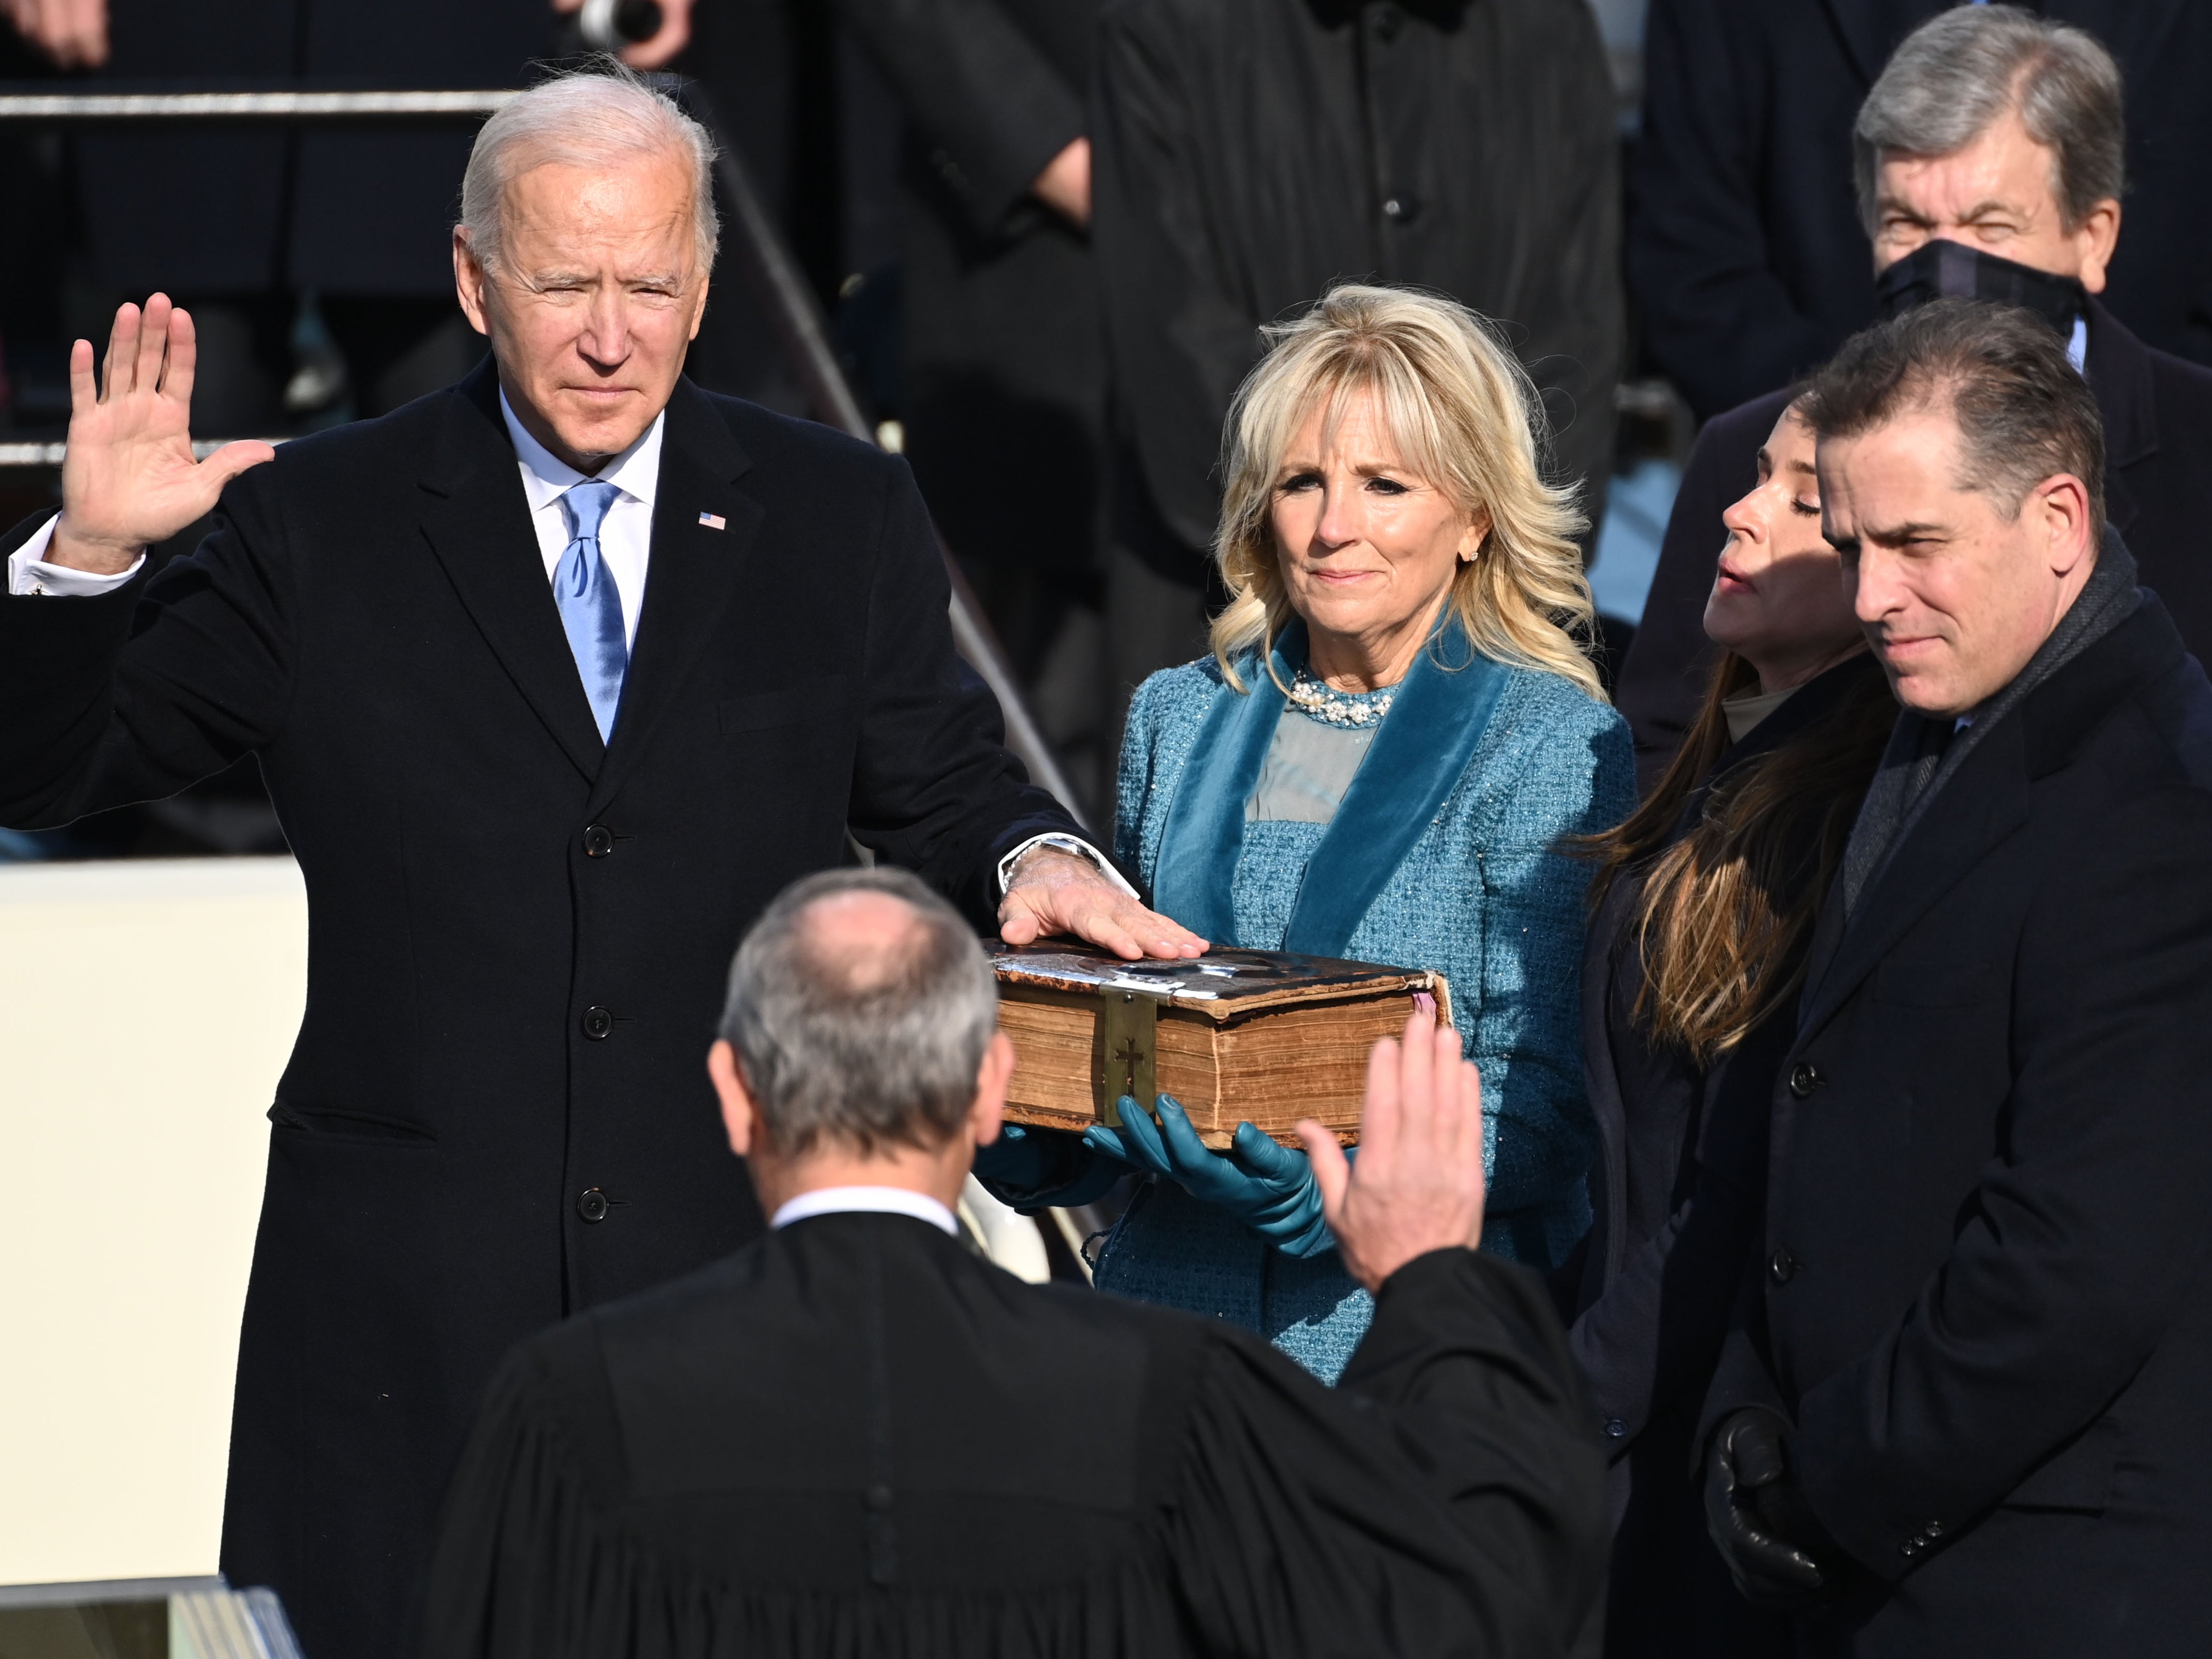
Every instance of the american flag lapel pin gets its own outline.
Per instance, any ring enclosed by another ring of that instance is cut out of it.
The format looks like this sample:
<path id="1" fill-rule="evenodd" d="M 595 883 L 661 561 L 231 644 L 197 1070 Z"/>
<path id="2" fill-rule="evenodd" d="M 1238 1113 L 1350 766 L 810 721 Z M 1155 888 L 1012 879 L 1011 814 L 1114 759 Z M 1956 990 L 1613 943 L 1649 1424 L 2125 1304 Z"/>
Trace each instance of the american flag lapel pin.
<path id="1" fill-rule="evenodd" d="M 722 531 L 726 529 L 726 521 L 724 516 L 703 511 L 698 514 L 698 523 L 702 526 L 715 531 Z"/>

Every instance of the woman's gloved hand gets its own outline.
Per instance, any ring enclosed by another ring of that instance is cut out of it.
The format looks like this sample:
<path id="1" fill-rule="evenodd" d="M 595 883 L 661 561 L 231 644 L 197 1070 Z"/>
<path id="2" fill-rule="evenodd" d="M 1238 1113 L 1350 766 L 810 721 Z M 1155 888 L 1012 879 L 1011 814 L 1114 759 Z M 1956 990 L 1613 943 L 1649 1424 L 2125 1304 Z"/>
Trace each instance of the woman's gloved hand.
<path id="1" fill-rule="evenodd" d="M 1083 1137 L 1073 1132 L 1006 1124 L 994 1141 L 977 1148 L 972 1168 L 975 1177 L 1000 1201 L 1025 1214 L 1049 1207 L 1073 1207 L 1094 1202 L 1131 1170 L 1129 1164 L 1110 1152 L 1088 1145 Z"/>
<path id="2" fill-rule="evenodd" d="M 1323 1218 L 1321 1194 L 1305 1152 L 1279 1146 L 1249 1122 L 1240 1124 L 1226 1156 L 1206 1148 L 1177 1101 L 1164 1092 L 1158 1097 L 1158 1123 L 1129 1096 L 1120 1100 L 1121 1129 L 1094 1127 L 1084 1132 L 1085 1143 L 1106 1156 L 1166 1176 L 1200 1200 L 1218 1206 L 1286 1255 L 1305 1258 L 1334 1248 L 1334 1241 Z"/>

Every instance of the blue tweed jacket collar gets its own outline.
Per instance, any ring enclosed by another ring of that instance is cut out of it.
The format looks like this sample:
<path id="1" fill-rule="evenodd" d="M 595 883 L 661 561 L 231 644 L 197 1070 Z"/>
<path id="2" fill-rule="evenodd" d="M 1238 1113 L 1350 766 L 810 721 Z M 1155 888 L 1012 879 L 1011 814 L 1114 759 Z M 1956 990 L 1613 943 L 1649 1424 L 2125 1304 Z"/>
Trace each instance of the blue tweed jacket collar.
<path id="1" fill-rule="evenodd" d="M 1455 620 L 1448 619 L 1416 660 L 1306 870 L 1284 943 L 1290 951 L 1341 957 L 1360 921 L 1468 767 L 1509 676 L 1504 668 L 1476 650 Z M 1274 645 L 1272 677 L 1253 651 L 1237 665 L 1248 693 L 1222 685 L 1211 705 L 1170 807 L 1153 882 L 1155 906 L 1208 939 L 1234 938 L 1232 886 L 1243 842 L 1245 810 L 1285 704 L 1277 676 L 1286 684 L 1307 659 L 1304 624 L 1293 623 Z"/>

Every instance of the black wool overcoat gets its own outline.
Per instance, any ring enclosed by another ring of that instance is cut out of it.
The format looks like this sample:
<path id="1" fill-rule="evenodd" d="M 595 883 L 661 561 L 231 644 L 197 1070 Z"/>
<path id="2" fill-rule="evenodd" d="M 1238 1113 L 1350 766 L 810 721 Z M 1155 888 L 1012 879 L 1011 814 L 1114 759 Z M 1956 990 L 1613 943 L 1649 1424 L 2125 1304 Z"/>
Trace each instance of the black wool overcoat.
<path id="1" fill-rule="evenodd" d="M 2212 1043 L 2212 689 L 2154 597 L 2055 674 L 1987 732 L 1927 806 L 1839 932 L 1832 890 L 1791 1045 L 1771 1095 L 1767 1214 L 1758 1280 L 1725 1352 L 1705 1415 L 1763 1402 L 1795 1420 L 1794 1461 L 1812 1509 L 1865 1574 L 1866 1586 L 1802 1624 L 1812 1653 L 2149 1658 L 2212 1652 L 2212 1441 L 2201 1402 L 2212 1364 L 2212 1139 L 2204 1123 Z"/>
<path id="2" fill-rule="evenodd" d="M 442 1488 L 494 1363 L 515 1340 L 568 1313 L 687 1272 L 742 1244 L 762 1224 L 741 1164 L 730 1155 L 702 1067 L 731 956 L 744 927 L 785 884 L 843 860 L 845 831 L 987 915 L 990 866 L 1019 836 L 1070 825 L 1000 745 L 997 707 L 952 653 L 940 556 L 904 464 L 824 428 L 679 385 L 668 409 L 642 616 L 611 744 L 602 745 L 559 621 L 489 370 L 385 418 L 291 444 L 228 488 L 212 536 L 145 586 L 103 599 L 0 598 L 0 821 L 30 828 L 169 791 L 255 751 L 307 881 L 311 924 L 307 1011 L 273 1108 L 268 1175 L 240 1358 L 222 1565 L 235 1582 L 276 1586 L 314 1659 L 389 1659 L 427 1557 Z"/>

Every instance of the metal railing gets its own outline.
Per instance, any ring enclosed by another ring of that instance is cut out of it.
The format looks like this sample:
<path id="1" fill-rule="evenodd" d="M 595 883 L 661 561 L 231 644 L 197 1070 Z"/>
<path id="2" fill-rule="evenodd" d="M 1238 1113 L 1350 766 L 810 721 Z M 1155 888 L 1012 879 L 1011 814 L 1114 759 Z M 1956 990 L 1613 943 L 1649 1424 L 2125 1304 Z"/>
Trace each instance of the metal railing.
<path id="1" fill-rule="evenodd" d="M 514 89 L 379 90 L 210 88 L 128 90 L 117 84 L 98 92 L 0 91 L 0 125 L 123 126 L 264 125 L 418 125 L 479 120 L 520 94 Z M 671 76 L 654 76 L 709 129 L 717 145 L 716 178 L 737 234 L 732 249 L 817 418 L 872 445 L 878 440 L 831 346 L 824 313 L 739 156 L 700 89 Z M 956 647 L 996 696 L 1006 723 L 1007 744 L 1036 780 L 1082 823 L 1085 815 L 1025 701 L 1009 662 L 957 563 L 939 540 L 951 590 L 950 616 Z M 0 443 L 0 467 L 57 467 L 66 448 L 63 443 Z M 219 445 L 211 441 L 194 447 L 203 455 Z"/>

